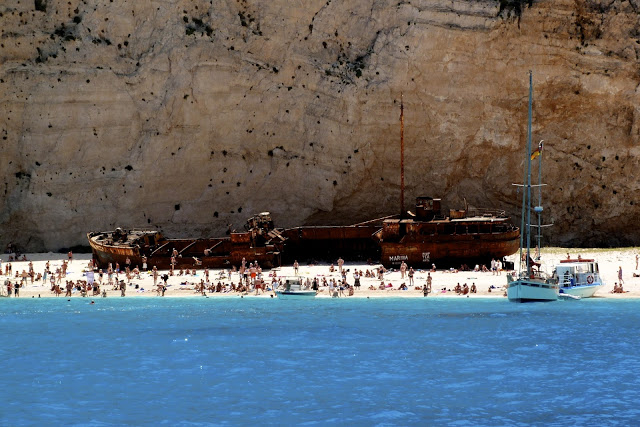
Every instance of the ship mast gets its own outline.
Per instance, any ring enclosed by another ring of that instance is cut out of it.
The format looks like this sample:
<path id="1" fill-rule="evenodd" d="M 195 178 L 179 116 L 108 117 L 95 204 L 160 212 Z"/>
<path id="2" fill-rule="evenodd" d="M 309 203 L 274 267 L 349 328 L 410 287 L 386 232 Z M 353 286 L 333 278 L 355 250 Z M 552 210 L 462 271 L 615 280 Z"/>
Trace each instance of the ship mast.
<path id="1" fill-rule="evenodd" d="M 538 173 L 539 177 L 538 184 L 538 205 L 534 209 L 537 214 L 538 218 L 538 223 L 537 246 L 537 257 L 540 258 L 541 256 L 541 252 L 542 224 L 541 215 L 543 211 L 542 202 L 542 149 L 542 145 L 544 140 L 540 140 L 538 147 L 539 156 Z"/>
<path id="2" fill-rule="evenodd" d="M 528 152 L 527 161 L 528 163 L 527 170 L 526 194 L 527 202 L 526 237 L 526 257 L 527 277 L 531 275 L 530 255 L 531 241 L 531 159 L 531 153 L 532 113 L 532 98 L 533 94 L 532 83 L 532 73 L 530 70 L 529 75 L 529 93 L 528 116 L 527 154 Z"/>
<path id="3" fill-rule="evenodd" d="M 401 92 L 401 103 L 400 126 L 401 130 L 400 145 L 400 218 L 403 219 L 405 214 L 404 209 L 405 204 L 404 203 L 404 119 L 403 96 Z"/>

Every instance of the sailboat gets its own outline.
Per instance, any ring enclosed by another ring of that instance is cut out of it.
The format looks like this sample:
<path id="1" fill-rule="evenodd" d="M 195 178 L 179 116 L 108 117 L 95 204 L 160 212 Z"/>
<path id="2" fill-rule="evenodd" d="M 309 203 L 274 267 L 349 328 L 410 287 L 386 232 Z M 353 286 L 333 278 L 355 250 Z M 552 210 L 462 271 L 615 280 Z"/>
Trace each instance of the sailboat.
<path id="1" fill-rule="evenodd" d="M 528 133 L 527 140 L 527 148 L 525 162 L 526 166 L 523 186 L 523 191 L 520 245 L 520 271 L 515 279 L 511 274 L 507 275 L 508 286 L 507 293 L 509 301 L 518 302 L 553 301 L 558 300 L 559 290 L 558 281 L 549 276 L 542 271 L 540 262 L 535 262 L 531 256 L 531 211 L 532 195 L 531 172 L 532 160 L 542 155 L 542 140 L 534 153 L 531 149 L 531 142 L 532 102 L 533 95 L 532 74 L 530 70 L 529 75 Z M 541 203 L 532 209 L 538 214 L 538 248 L 541 235 L 541 227 L 540 218 L 543 210 Z M 541 200 L 541 181 L 537 186 L 540 192 L 539 200 Z M 539 172 L 539 179 L 541 180 L 541 161 L 540 159 Z"/>

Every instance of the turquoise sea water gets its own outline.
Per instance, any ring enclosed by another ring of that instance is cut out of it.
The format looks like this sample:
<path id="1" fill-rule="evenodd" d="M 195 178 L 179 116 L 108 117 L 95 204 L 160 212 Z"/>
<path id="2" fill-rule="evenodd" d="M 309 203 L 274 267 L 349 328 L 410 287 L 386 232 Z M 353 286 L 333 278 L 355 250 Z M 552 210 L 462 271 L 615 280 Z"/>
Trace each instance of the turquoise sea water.
<path id="1" fill-rule="evenodd" d="M 91 306 L 88 299 L 43 299 L 0 299 L 0 325 L 4 334 L 0 354 L 5 365 L 0 376 L 4 404 L 0 414 L 0 425 L 300 425 L 567 425 L 639 425 L 640 300 L 590 300 L 518 305 L 502 299 L 321 299 L 314 300 L 161 298 L 99 299 Z"/>

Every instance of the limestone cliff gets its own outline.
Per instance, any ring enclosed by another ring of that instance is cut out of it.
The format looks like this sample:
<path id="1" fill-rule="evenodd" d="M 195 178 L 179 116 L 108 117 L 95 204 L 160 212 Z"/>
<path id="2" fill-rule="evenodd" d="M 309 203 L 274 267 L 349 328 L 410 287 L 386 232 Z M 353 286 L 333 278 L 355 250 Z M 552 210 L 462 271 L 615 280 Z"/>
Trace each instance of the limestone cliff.
<path id="1" fill-rule="evenodd" d="M 346 2 L 327 0 L 153 0 L 5 0 L 0 6 L 0 245 L 13 241 L 28 250 L 51 250 L 86 243 L 84 232 L 115 227 L 159 227 L 169 236 L 223 235 L 229 224 L 239 229 L 248 215 L 269 209 L 278 226 L 355 222 L 399 211 L 399 101 L 402 93 L 405 109 L 407 206 L 415 195 L 441 196 L 445 206 L 457 207 L 466 199 L 471 205 L 506 208 L 519 223 L 520 197 L 511 183 L 522 181 L 527 119 L 528 69 L 534 72 L 534 142 L 544 138 L 545 220 L 556 224 L 546 235 L 547 243 L 562 245 L 640 245 L 638 226 L 640 133 L 640 0 L 362 0 Z"/>

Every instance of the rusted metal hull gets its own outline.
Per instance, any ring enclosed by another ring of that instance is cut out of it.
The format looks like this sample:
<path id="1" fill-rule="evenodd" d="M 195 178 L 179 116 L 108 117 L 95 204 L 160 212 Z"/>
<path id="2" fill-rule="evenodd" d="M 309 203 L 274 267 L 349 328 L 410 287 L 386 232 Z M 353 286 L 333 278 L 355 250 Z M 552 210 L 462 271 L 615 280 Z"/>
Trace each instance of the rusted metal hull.
<path id="1" fill-rule="evenodd" d="M 296 260 L 315 260 L 334 261 L 339 257 L 348 260 L 379 259 L 379 246 L 372 236 L 381 228 L 381 224 L 342 226 L 316 226 L 298 227 L 284 230 L 280 233 L 286 238 L 283 254 L 284 262 L 290 263 Z"/>
<path id="2" fill-rule="evenodd" d="M 257 261 L 263 267 L 272 267 L 279 264 L 279 251 L 277 247 L 270 245 L 259 247 L 252 247 L 250 243 L 234 244 L 230 238 L 208 239 L 167 239 L 161 242 L 160 250 L 150 247 L 138 247 L 122 245 L 113 245 L 101 244 L 91 233 L 88 238 L 94 258 L 100 268 L 107 268 L 110 263 L 114 268 L 117 262 L 123 269 L 128 257 L 131 267 L 143 268 L 143 255 L 147 256 L 147 268 L 169 269 L 171 265 L 171 255 L 174 249 L 180 254 L 175 259 L 174 268 L 229 268 L 234 265 L 239 266 L 244 258 L 247 263 Z M 215 247 L 208 256 L 204 255 L 205 249 Z"/>
<path id="3" fill-rule="evenodd" d="M 381 263 L 386 267 L 395 267 L 400 265 L 403 261 L 413 267 L 429 267 L 433 264 L 442 263 L 449 265 L 455 265 L 455 263 L 482 262 L 487 262 L 493 258 L 500 259 L 516 252 L 519 248 L 519 229 L 506 232 L 487 234 L 440 235 L 424 236 L 421 240 L 408 238 L 397 242 L 390 242 L 384 241 L 380 242 L 381 252 Z"/>
<path id="4" fill-rule="evenodd" d="M 519 230 L 497 233 L 422 236 L 419 240 L 408 235 L 396 242 L 385 240 L 379 242 L 371 237 L 380 229 L 378 225 L 367 226 L 301 227 L 284 230 L 281 235 L 286 239 L 286 245 L 254 247 L 248 242 L 233 244 L 230 238 L 210 239 L 168 239 L 162 242 L 163 249 L 154 251 L 150 248 L 99 244 L 95 238 L 88 237 L 95 260 L 102 269 L 110 264 L 124 267 L 128 257 L 131 267 L 142 268 L 142 255 L 147 254 L 147 268 L 169 269 L 171 265 L 171 254 L 174 249 L 180 253 L 176 260 L 175 268 L 226 268 L 240 265 L 244 257 L 247 263 L 257 261 L 263 267 L 272 267 L 284 262 L 317 260 L 332 261 L 340 257 L 346 260 L 378 260 L 386 267 L 398 267 L 403 261 L 415 268 L 430 267 L 432 263 L 442 263 L 449 265 L 465 262 L 486 262 L 493 258 L 499 259 L 517 252 L 519 245 Z M 216 247 L 209 256 L 204 256 L 204 249 Z"/>
<path id="5" fill-rule="evenodd" d="M 403 261 L 414 268 L 427 267 L 436 262 L 452 265 L 458 263 L 485 262 L 515 253 L 519 247 L 519 231 L 502 212 L 483 210 L 451 210 L 449 216 L 440 215 L 440 199 L 417 198 L 416 213 L 407 218 L 392 216 L 346 226 L 306 226 L 283 229 L 274 229 L 269 212 L 265 212 L 250 218 L 244 232 L 231 232 L 229 237 L 201 239 L 166 239 L 159 232 L 148 230 L 131 230 L 126 232 L 120 229 L 108 232 L 89 233 L 88 238 L 98 265 L 104 269 L 110 264 L 124 266 L 128 257 L 131 267 L 142 267 L 143 256 L 147 257 L 147 269 L 155 266 L 160 269 L 170 268 L 173 257 L 175 268 L 196 268 L 200 267 L 221 268 L 241 265 L 243 258 L 247 263 L 257 261 L 262 267 L 270 267 L 284 263 L 322 261 L 335 262 L 339 257 L 346 260 L 377 261 L 388 267 L 398 266 Z"/>
<path id="6" fill-rule="evenodd" d="M 110 263 L 114 268 L 116 263 L 122 266 L 124 266 L 128 257 L 135 265 L 142 267 L 142 259 L 137 248 L 129 247 L 117 247 L 96 242 L 90 235 L 88 239 L 92 250 L 94 261 L 97 261 L 99 267 L 106 268 Z"/>

